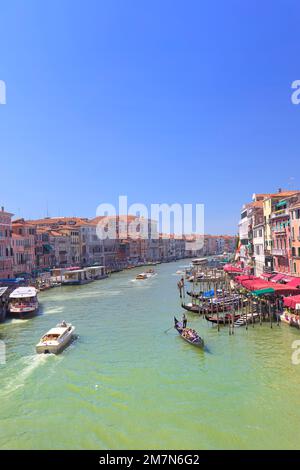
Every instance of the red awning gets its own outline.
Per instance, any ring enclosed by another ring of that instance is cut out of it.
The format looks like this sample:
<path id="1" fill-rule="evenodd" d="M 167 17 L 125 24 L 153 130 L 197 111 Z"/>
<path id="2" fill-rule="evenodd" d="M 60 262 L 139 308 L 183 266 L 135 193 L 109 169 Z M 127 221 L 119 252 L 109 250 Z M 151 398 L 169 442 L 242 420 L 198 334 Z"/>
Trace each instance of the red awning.
<path id="1" fill-rule="evenodd" d="M 298 296 L 286 297 L 284 299 L 284 305 L 289 308 L 296 309 L 299 305 L 299 310 L 300 308 L 300 295 L 296 295 Z"/>
<path id="2" fill-rule="evenodd" d="M 283 278 L 287 276 L 288 275 L 286 275 L 279 273 L 277 274 L 273 277 L 271 282 L 275 282 L 274 283 L 279 281 L 283 279 Z"/>
<path id="3" fill-rule="evenodd" d="M 234 266 L 230 264 L 226 264 L 223 269 L 224 269 L 225 272 L 232 273 L 241 273 L 244 271 L 241 268 Z"/>
<path id="4" fill-rule="evenodd" d="M 243 282 L 241 281 L 256 279 L 256 277 L 252 275 L 239 275 L 235 277 L 235 281 L 239 283 Z"/>
<path id="5" fill-rule="evenodd" d="M 268 281 L 265 281 L 259 278 L 253 278 L 253 279 L 242 281 L 241 284 L 247 289 L 252 291 L 270 287 Z"/>
<path id="6" fill-rule="evenodd" d="M 274 274 L 266 273 L 262 273 L 260 277 L 264 279 L 270 280 L 273 276 L 275 276 Z"/>
<path id="7" fill-rule="evenodd" d="M 295 295 L 299 293 L 300 293 L 300 288 L 298 289 L 294 286 L 282 284 L 278 284 L 261 279 L 262 278 L 253 277 L 253 279 L 248 279 L 240 281 L 240 284 L 248 290 L 252 291 L 255 290 L 266 289 L 271 288 L 279 295 Z"/>
<path id="8" fill-rule="evenodd" d="M 299 289 L 295 287 L 291 287 L 287 285 L 279 284 L 275 284 L 271 285 L 275 290 L 277 294 L 285 296 L 291 295 L 295 295 L 300 294 L 300 289 Z"/>
<path id="9" fill-rule="evenodd" d="M 300 278 L 291 278 L 291 279 L 286 285 L 286 287 L 299 287 L 300 285 Z"/>

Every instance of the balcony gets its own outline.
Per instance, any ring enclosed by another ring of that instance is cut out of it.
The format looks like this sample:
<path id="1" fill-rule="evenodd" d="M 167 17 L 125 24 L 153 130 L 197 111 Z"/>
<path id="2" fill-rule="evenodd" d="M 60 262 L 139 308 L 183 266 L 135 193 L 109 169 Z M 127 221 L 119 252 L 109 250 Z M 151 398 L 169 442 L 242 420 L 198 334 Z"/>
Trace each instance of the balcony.
<path id="1" fill-rule="evenodd" d="M 289 212 L 288 209 L 279 209 L 281 210 L 274 211 L 271 215 L 271 219 L 276 219 L 276 218 L 289 216 Z"/>
<path id="2" fill-rule="evenodd" d="M 286 232 L 286 228 L 284 227 L 275 227 L 271 229 L 273 230 L 272 231 L 276 233 L 280 233 L 285 234 Z"/>
<path id="3" fill-rule="evenodd" d="M 283 249 L 273 248 L 272 251 L 272 255 L 277 256 L 281 256 L 286 257 L 287 255 L 287 249 Z"/>

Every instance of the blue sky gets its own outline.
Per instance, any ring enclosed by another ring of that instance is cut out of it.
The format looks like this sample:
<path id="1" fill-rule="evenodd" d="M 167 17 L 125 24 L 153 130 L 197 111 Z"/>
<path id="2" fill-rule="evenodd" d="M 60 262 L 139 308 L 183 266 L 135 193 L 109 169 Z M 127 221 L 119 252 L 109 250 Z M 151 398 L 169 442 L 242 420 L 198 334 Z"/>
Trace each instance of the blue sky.
<path id="1" fill-rule="evenodd" d="M 299 15 L 300 8 L 296 1 L 217 0 L 213 2 L 194 0 L 66 0 L 24 1 L 6 0 L 1 3 L 0 30 L 0 79 L 5 81 L 7 89 L 7 105 L 0 105 L 0 147 L 1 169 L 0 203 L 18 216 L 29 218 L 45 216 L 47 208 L 50 216 L 63 215 L 94 216 L 97 205 L 103 202 L 116 203 L 119 194 L 127 195 L 130 203 L 205 203 L 206 233 L 235 233 L 241 204 L 249 200 L 253 192 L 273 191 L 280 187 L 291 189 L 300 188 L 299 142 L 300 106 L 291 105 L 291 83 L 300 77 Z"/>

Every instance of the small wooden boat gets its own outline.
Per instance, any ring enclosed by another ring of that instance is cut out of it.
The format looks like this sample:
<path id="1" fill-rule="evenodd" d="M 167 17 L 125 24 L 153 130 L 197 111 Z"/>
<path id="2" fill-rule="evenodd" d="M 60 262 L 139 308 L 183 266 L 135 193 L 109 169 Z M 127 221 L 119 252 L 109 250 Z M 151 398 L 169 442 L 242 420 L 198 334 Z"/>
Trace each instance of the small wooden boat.
<path id="1" fill-rule="evenodd" d="M 182 303 L 181 306 L 186 310 L 193 313 L 197 313 L 202 312 L 202 308 L 198 304 L 188 303 L 186 304 Z"/>
<path id="2" fill-rule="evenodd" d="M 196 331 L 190 328 L 183 328 L 183 327 L 182 323 L 178 321 L 176 317 L 174 315 L 174 327 L 178 332 L 182 339 L 183 339 L 194 346 L 203 348 L 204 346 L 204 340 L 200 337 Z"/>
<path id="3" fill-rule="evenodd" d="M 230 314 L 226 314 L 225 316 L 219 315 L 219 319 L 217 315 L 205 315 L 206 320 L 212 323 L 217 324 L 219 321 L 219 324 L 227 324 L 231 322 L 232 322 L 232 315 Z M 237 315 L 234 315 L 233 321 L 235 321 L 239 319 L 240 318 L 240 314 L 235 314 Z"/>
<path id="4" fill-rule="evenodd" d="M 190 282 L 199 282 L 203 280 L 204 274 L 205 273 L 202 273 L 198 274 L 196 276 L 192 275 L 188 277 L 187 276 L 187 281 Z"/>
<path id="5" fill-rule="evenodd" d="M 72 324 L 64 322 L 57 324 L 55 328 L 50 329 L 40 340 L 36 347 L 36 352 L 39 354 L 58 354 L 71 342 L 75 328 Z"/>
<path id="6" fill-rule="evenodd" d="M 191 297 L 198 298 L 200 298 L 202 293 L 201 292 L 197 293 L 190 291 L 185 292 Z"/>

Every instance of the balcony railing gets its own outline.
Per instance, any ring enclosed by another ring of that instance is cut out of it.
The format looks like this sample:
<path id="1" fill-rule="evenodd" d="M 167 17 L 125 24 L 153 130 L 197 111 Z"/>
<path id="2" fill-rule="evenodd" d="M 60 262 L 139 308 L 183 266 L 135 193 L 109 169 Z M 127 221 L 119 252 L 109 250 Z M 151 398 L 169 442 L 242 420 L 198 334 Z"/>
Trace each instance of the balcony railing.
<path id="1" fill-rule="evenodd" d="M 280 217 L 288 216 L 289 214 L 289 213 L 288 209 L 281 209 L 276 211 L 271 214 L 271 219 L 274 219 Z"/>
<path id="2" fill-rule="evenodd" d="M 272 251 L 272 255 L 277 256 L 287 256 L 287 251 L 288 250 L 284 249 L 273 248 Z"/>

